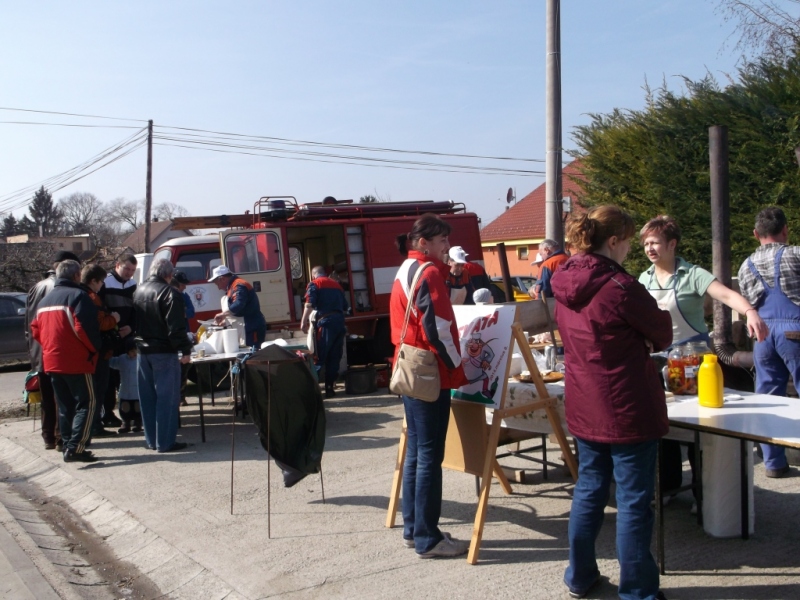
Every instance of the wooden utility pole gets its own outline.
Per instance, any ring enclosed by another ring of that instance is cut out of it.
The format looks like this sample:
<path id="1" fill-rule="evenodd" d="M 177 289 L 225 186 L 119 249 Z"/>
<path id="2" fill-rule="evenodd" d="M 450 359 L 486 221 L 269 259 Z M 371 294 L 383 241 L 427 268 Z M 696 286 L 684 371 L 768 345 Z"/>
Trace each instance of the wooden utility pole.
<path id="1" fill-rule="evenodd" d="M 546 148 L 546 237 L 556 241 L 563 250 L 562 196 L 562 159 L 561 102 L 560 0 L 547 0 L 546 11 Z"/>
<path id="2" fill-rule="evenodd" d="M 149 254 L 150 250 L 150 237 L 151 221 L 152 199 L 152 152 L 153 130 L 153 120 L 148 120 L 147 158 L 146 189 L 145 210 L 145 230 L 144 251 Z"/>

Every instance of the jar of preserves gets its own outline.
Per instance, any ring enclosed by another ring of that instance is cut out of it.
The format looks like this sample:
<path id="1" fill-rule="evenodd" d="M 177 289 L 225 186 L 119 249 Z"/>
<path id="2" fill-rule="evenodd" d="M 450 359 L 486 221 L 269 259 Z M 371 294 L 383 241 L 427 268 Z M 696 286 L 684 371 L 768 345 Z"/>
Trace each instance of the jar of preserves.
<path id="1" fill-rule="evenodd" d="M 682 394 L 685 386 L 685 381 L 683 355 L 682 351 L 680 347 L 674 346 L 669 353 L 667 363 L 667 386 L 669 391 L 675 394 Z"/>
<path id="2" fill-rule="evenodd" d="M 701 361 L 701 356 L 697 354 L 695 345 L 690 343 L 682 346 L 682 352 L 684 367 L 684 390 L 682 393 L 688 395 L 693 395 L 697 394 L 697 371 Z"/>

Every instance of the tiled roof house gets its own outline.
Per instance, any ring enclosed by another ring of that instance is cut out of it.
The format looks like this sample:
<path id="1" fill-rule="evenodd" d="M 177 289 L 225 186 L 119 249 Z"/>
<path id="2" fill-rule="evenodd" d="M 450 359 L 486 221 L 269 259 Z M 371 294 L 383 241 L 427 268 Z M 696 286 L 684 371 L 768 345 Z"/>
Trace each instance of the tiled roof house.
<path id="1" fill-rule="evenodd" d="M 545 183 L 542 184 L 484 227 L 481 231 L 481 241 L 485 268 L 490 276 L 502 275 L 496 246 L 497 242 L 504 242 L 511 275 L 538 275 L 538 270 L 530 263 L 535 260 L 538 245 L 545 237 Z M 584 177 L 579 170 L 579 163 L 576 159 L 562 169 L 562 197 L 571 197 L 573 210 L 576 206 L 576 200 L 582 191 L 578 182 Z"/>
<path id="2" fill-rule="evenodd" d="M 163 221 L 152 221 L 150 231 L 150 248 L 151 252 L 155 251 L 159 246 L 169 239 L 193 235 L 191 231 L 180 229 L 172 229 L 172 220 L 165 220 Z M 145 244 L 145 226 L 143 225 L 133 232 L 123 241 L 123 245 L 132 249 L 134 253 L 143 253 Z"/>

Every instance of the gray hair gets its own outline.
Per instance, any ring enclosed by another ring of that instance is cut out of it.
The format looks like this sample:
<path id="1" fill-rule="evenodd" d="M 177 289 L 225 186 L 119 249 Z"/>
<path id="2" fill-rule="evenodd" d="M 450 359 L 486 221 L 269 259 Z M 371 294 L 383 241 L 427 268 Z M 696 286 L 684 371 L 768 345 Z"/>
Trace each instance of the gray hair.
<path id="1" fill-rule="evenodd" d="M 314 266 L 312 269 L 312 278 L 323 277 L 327 275 L 325 268 L 322 266 Z"/>
<path id="2" fill-rule="evenodd" d="M 472 298 L 475 304 L 484 304 L 491 303 L 492 297 L 490 290 L 486 288 L 481 288 L 476 290 L 473 294 Z"/>
<path id="3" fill-rule="evenodd" d="M 173 276 L 174 271 L 174 267 L 169 259 L 164 258 L 153 261 L 149 270 L 149 277 L 156 276 L 165 280 Z"/>
<path id="4" fill-rule="evenodd" d="M 75 281 L 76 275 L 80 275 L 81 267 L 77 261 L 71 260 L 64 260 L 57 264 L 56 269 L 56 277 L 60 279 L 66 279 L 71 281 Z"/>
<path id="5" fill-rule="evenodd" d="M 539 243 L 539 250 L 554 251 L 559 249 L 559 244 L 554 240 L 548 238 Z"/>

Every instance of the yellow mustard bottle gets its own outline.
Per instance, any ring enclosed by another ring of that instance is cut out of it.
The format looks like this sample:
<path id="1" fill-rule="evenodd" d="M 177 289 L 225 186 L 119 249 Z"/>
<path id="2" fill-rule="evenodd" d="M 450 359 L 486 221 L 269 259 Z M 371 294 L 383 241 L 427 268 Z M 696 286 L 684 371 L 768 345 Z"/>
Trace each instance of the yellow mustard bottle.
<path id="1" fill-rule="evenodd" d="M 716 408 L 721 408 L 723 405 L 723 377 L 721 368 L 718 362 L 718 357 L 714 354 L 705 354 L 697 373 L 698 383 L 698 399 L 701 406 Z"/>

